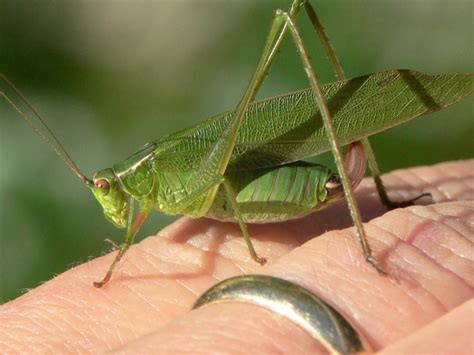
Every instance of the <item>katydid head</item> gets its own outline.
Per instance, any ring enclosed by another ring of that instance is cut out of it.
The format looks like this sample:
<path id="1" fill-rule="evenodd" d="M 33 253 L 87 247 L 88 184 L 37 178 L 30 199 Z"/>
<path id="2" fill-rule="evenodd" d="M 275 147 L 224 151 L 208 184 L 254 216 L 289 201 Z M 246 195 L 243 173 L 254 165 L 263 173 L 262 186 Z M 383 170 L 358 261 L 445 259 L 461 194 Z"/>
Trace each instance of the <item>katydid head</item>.
<path id="1" fill-rule="evenodd" d="M 105 217 L 115 225 L 120 228 L 123 228 L 127 226 L 128 214 L 129 214 L 128 201 L 127 195 L 123 191 L 112 169 L 108 168 L 98 172 L 93 175 L 93 184 L 91 187 L 92 192 L 101 205 L 103 209 Z"/>

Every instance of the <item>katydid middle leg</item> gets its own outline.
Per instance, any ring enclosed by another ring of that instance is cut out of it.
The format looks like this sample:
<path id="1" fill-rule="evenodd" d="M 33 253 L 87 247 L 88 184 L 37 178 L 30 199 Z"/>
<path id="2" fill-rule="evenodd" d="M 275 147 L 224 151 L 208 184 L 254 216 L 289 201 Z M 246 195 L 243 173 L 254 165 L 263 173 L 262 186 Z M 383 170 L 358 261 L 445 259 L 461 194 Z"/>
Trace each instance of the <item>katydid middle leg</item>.
<path id="1" fill-rule="evenodd" d="M 237 221 L 239 225 L 241 230 L 248 249 L 252 258 L 253 259 L 260 264 L 263 265 L 267 262 L 266 258 L 258 256 L 252 243 L 251 238 L 246 225 L 243 219 L 240 209 L 238 205 L 237 198 L 236 194 L 230 182 L 226 180 L 223 184 L 225 188 L 228 199 L 231 204 L 233 210 Z"/>

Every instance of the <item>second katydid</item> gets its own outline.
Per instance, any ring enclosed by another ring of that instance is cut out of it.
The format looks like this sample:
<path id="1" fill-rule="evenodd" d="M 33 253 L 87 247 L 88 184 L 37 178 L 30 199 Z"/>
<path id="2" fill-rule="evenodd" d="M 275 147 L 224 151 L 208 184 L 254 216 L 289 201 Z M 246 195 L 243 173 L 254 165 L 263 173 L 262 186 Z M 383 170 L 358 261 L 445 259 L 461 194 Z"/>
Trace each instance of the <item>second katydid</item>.
<path id="1" fill-rule="evenodd" d="M 147 144 L 123 162 L 98 172 L 90 179 L 80 172 L 52 132 L 48 133 L 57 152 L 92 191 L 102 206 L 106 217 L 119 227 L 127 227 L 127 235 L 104 279 L 93 284 L 98 288 L 108 282 L 117 264 L 133 242 L 134 238 L 150 211 L 154 209 L 171 214 L 181 214 L 197 217 L 204 216 L 238 222 L 253 259 L 263 264 L 265 259 L 256 255 L 245 222 L 266 223 L 296 218 L 328 205 L 345 191 L 365 258 L 382 274 L 385 270 L 372 255 L 364 234 L 359 212 L 351 187 L 359 183 L 365 171 L 365 159 L 359 144 L 351 145 L 347 154 L 348 172 L 342 161 L 340 146 L 357 141 L 423 114 L 445 108 L 473 92 L 473 76 L 469 74 L 449 74 L 429 75 L 407 70 L 392 70 L 346 80 L 327 36 L 308 1 L 294 0 L 290 10 L 277 12 L 256 71 L 242 100 L 236 109 L 214 117 L 164 138 Z M 275 59 L 281 44 L 289 31 L 294 40 L 312 88 L 254 102 L 254 98 Z M 312 67 L 299 31 L 294 21 L 303 7 L 307 11 L 326 48 L 340 80 L 326 85 L 321 85 Z M 334 152 L 339 172 L 339 176 L 322 166 L 306 163 L 301 160 L 329 150 Z M 382 199 L 387 205 L 394 204 L 387 199 L 373 159 L 369 160 Z M 134 200 L 140 204 L 140 211 L 133 222 Z M 363 141 L 364 147 L 369 148 L 368 141 Z M 369 149 L 367 156 L 374 156 Z"/>

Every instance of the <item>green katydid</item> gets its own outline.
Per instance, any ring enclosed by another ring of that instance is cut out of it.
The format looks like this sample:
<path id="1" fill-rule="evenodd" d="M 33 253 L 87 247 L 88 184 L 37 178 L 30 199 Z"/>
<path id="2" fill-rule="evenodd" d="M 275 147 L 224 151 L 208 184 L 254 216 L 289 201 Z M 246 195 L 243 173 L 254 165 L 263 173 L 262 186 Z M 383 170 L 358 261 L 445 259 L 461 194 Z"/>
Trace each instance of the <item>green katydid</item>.
<path id="1" fill-rule="evenodd" d="M 348 144 L 421 115 L 449 106 L 472 92 L 472 75 L 456 74 L 426 75 L 408 70 L 393 70 L 345 80 L 339 68 L 340 81 L 321 86 L 307 57 L 305 48 L 294 21 L 300 9 L 305 7 L 320 34 L 324 34 L 307 1 L 294 0 L 290 11 L 277 13 L 258 67 L 247 91 L 237 109 L 214 117 L 162 139 L 146 145 L 122 163 L 96 173 L 92 180 L 85 177 L 74 164 L 60 144 L 56 148 L 67 163 L 92 190 L 104 209 L 106 217 L 122 228 L 128 226 L 127 237 L 105 278 L 95 286 L 101 286 L 108 281 L 117 263 L 129 247 L 144 220 L 152 208 L 168 213 L 238 220 L 252 256 L 256 260 L 262 262 L 253 249 L 245 222 L 279 221 L 300 216 L 328 204 L 342 192 L 338 177 L 326 168 L 312 164 L 304 164 L 301 160 L 331 149 L 335 151 L 337 164 L 346 190 L 365 257 L 380 271 L 384 271 L 372 256 L 364 236 L 355 201 L 350 191 L 350 179 L 344 171 L 338 143 Z M 312 88 L 256 102 L 252 101 L 272 63 L 287 31 L 296 39 L 298 49 L 311 82 Z M 350 172 L 356 185 L 360 177 L 360 162 Z M 133 200 L 140 202 L 140 212 L 132 224 Z M 388 203 L 381 184 L 378 183 L 381 196 Z M 354 155 L 360 160 L 361 156 L 356 147 Z M 328 39 L 322 41 L 331 52 Z M 58 141 L 51 133 L 52 140 L 56 145 Z M 257 189 L 264 190 L 262 194 L 255 193 Z M 376 167 L 374 176 L 378 179 Z"/>

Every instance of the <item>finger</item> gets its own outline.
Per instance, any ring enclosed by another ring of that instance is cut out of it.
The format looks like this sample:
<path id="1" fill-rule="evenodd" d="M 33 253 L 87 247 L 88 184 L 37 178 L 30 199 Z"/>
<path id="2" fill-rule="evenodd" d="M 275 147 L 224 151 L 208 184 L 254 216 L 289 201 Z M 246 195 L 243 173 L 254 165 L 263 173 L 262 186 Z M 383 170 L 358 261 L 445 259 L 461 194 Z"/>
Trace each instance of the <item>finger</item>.
<path id="1" fill-rule="evenodd" d="M 380 352 L 383 354 L 436 354 L 467 354 L 472 352 L 472 335 L 474 332 L 473 316 L 474 312 L 474 301 L 470 300 L 456 308 L 437 320 L 429 324 L 425 327 L 390 346 L 385 348 Z"/>
<path id="2" fill-rule="evenodd" d="M 268 268 L 262 272 L 284 278 L 302 285 L 324 299 L 336 308 L 362 332 L 376 351 L 415 332 L 471 298 L 474 284 L 472 258 L 474 254 L 472 243 L 472 219 L 474 207 L 471 202 L 454 202 L 431 206 L 417 206 L 390 212 L 364 225 L 376 254 L 398 280 L 379 276 L 364 260 L 355 243 L 353 228 L 341 231 L 333 231 L 313 240 L 287 254 Z M 300 352 L 304 353 L 316 351 L 317 343 L 296 325 L 288 321 L 282 321 L 280 316 L 255 306 L 229 302 L 209 305 L 197 311 L 176 319 L 160 329 L 134 341 L 119 350 L 131 352 L 169 352 L 186 351 L 209 352 L 223 350 Z"/>
<path id="3" fill-rule="evenodd" d="M 280 354 L 321 354 L 326 353 L 325 349 L 301 328 L 285 318 L 258 306 L 245 303 L 229 303 L 214 305 L 193 311 L 185 316 L 176 319 L 157 331 L 143 336 L 114 350 L 118 353 L 193 353 L 197 354 L 218 353 Z"/>
<path id="4" fill-rule="evenodd" d="M 140 244 L 134 246 L 124 259 L 121 268 L 107 287 L 101 290 L 92 289 L 91 283 L 101 278 L 114 255 L 102 257 L 68 271 L 16 300 L 3 306 L 0 325 L 1 339 L 6 339 L 4 345 L 28 346 L 30 351 L 49 349 L 84 351 L 102 351 L 110 349 L 158 329 L 170 321 L 188 312 L 197 296 L 218 280 L 244 273 L 265 270 L 251 262 L 242 240 L 237 227 L 229 223 L 218 223 L 204 219 L 196 220 L 184 219 L 164 231 L 161 238 L 148 238 Z M 257 226 L 251 228 L 258 251 L 274 262 L 280 257 L 315 234 L 349 224 L 349 220 L 340 222 L 342 213 L 336 213 L 334 218 L 328 209 L 322 215 L 288 223 Z M 433 167 L 429 183 L 423 182 L 423 186 L 438 189 L 442 185 L 446 196 L 453 198 L 467 197 L 472 190 L 472 161 L 464 163 L 450 163 Z M 338 250 L 346 250 L 351 237 L 344 238 L 332 237 L 329 244 L 311 257 L 317 260 L 329 260 L 323 256 L 335 254 L 332 259 L 339 259 Z M 321 263 L 317 269 L 328 270 L 332 268 Z M 353 245 L 354 255 L 359 255 L 358 248 Z M 410 176 L 413 170 L 408 170 L 404 176 Z M 446 176 L 445 170 L 450 170 L 450 175 Z M 319 225 L 314 227 L 316 221 Z"/>

